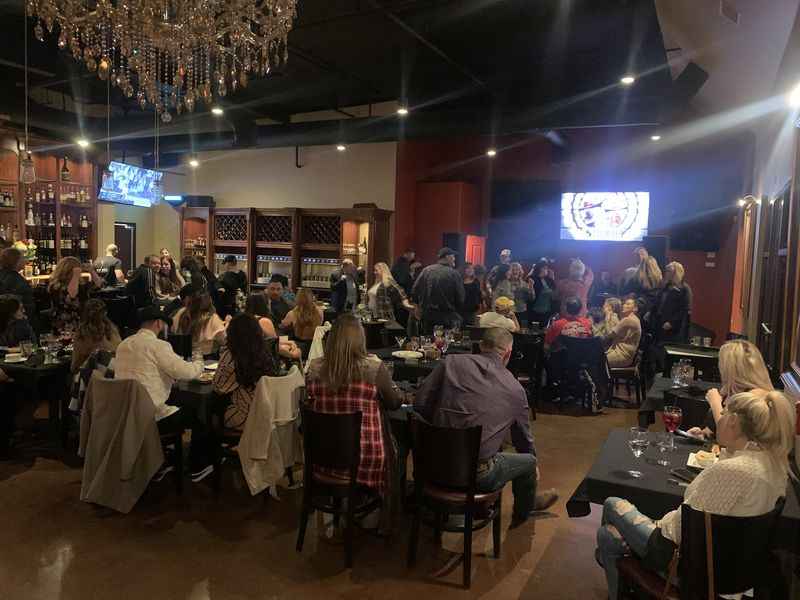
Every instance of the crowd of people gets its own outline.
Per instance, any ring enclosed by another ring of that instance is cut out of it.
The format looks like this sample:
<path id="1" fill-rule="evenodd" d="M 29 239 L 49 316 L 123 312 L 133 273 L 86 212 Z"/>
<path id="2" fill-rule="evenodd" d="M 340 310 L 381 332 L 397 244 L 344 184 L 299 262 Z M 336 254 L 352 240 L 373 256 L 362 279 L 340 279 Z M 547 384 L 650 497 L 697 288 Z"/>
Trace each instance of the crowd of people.
<path id="1" fill-rule="evenodd" d="M 468 263 L 456 270 L 454 250 L 441 248 L 436 263 L 420 269 L 412 251 L 405 252 L 390 269 L 386 263 L 375 264 L 374 282 L 360 298 L 358 272 L 352 262 L 344 261 L 332 287 L 332 305 L 338 314 L 326 339 L 323 355 L 309 361 L 306 382 L 309 407 L 322 413 L 362 413 L 361 456 L 356 481 L 386 498 L 397 492 L 397 470 L 405 468 L 384 413 L 399 407 L 405 399 L 383 363 L 367 352 L 363 323 L 352 311 L 362 303 L 386 321 L 404 321 L 411 332 L 470 324 L 483 328 L 479 354 L 453 354 L 440 362 L 415 393 L 414 410 L 435 426 L 461 428 L 482 425 L 477 481 L 478 491 L 493 492 L 511 481 L 514 500 L 512 528 L 558 500 L 556 489 L 541 489 L 541 470 L 530 425 L 526 392 L 507 367 L 513 350 L 513 332 L 538 325 L 545 328 L 545 346 L 554 346 L 560 337 L 603 338 L 609 366 L 628 366 L 635 355 L 644 330 L 662 341 L 687 339 L 692 296 L 681 263 L 671 262 L 662 270 L 645 249 L 637 249 L 639 264 L 627 270 L 617 283 L 604 271 L 598 277 L 579 259 L 570 260 L 565 278 L 556 279 L 552 261 L 540 259 L 527 272 L 505 249 L 492 269 Z M 208 425 L 168 403 L 175 381 L 196 378 L 204 371 L 202 362 L 181 359 L 164 336 L 166 330 L 190 337 L 194 353 L 220 356 L 213 382 L 214 390 L 231 398 L 223 416 L 226 427 L 244 429 L 261 377 L 281 374 L 282 361 L 299 361 L 325 317 L 311 290 L 301 289 L 294 296 L 280 275 L 273 276 L 265 291 L 252 292 L 234 257 L 225 260 L 220 278 L 195 258 L 184 258 L 178 268 L 167 250 L 147 258 L 128 278 L 122 271 L 112 245 L 94 269 L 68 257 L 61 260 L 48 283 L 52 328 L 73 338 L 72 371 L 77 375 L 96 364 L 97 353 L 112 354 L 115 377 L 140 381 L 154 404 L 157 427 L 162 434 L 191 429 L 190 472 L 196 482 L 213 472 Z M 785 493 L 789 453 L 794 443 L 794 409 L 785 395 L 775 390 L 757 347 L 739 339 L 722 345 L 719 358 L 721 387 L 707 392 L 711 415 L 707 426 L 689 433 L 715 440 L 724 447 L 723 459 L 703 472 L 686 489 L 685 504 L 721 515 L 748 516 L 767 513 Z M 650 560 L 646 563 L 663 572 L 681 538 L 679 509 L 654 522 L 622 498 L 608 498 L 597 537 L 597 561 L 605 571 L 611 600 L 618 598 L 617 558 L 631 553 Z M 12 346 L 35 338 L 31 289 L 19 272 L 23 258 L 14 248 L 0 252 L 0 345 Z M 90 294 L 112 280 L 126 289 L 137 308 L 138 331 L 127 336 L 109 319 L 105 303 Z M 14 420 L 13 402 L 3 402 L 0 450 L 6 451 Z M 8 377 L 0 369 L 0 385 L 8 385 Z M 505 451 L 508 439 L 516 452 Z"/>

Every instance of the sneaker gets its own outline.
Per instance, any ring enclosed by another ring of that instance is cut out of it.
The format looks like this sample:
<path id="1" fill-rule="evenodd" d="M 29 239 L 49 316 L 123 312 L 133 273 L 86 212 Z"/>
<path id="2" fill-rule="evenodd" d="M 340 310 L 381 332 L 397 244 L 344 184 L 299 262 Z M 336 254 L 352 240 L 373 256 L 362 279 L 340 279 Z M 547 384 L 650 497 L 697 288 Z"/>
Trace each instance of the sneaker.
<path id="1" fill-rule="evenodd" d="M 536 493 L 533 512 L 544 511 L 551 507 L 560 498 L 554 487 L 537 494 Z"/>
<path id="2" fill-rule="evenodd" d="M 167 474 L 174 471 L 174 466 L 168 464 L 161 467 L 157 473 L 153 476 L 152 481 L 157 482 L 162 481 Z"/>
<path id="3" fill-rule="evenodd" d="M 210 475 L 214 472 L 214 466 L 210 464 L 205 467 L 197 471 L 191 473 L 191 478 L 192 482 L 196 483 L 201 481 Z"/>

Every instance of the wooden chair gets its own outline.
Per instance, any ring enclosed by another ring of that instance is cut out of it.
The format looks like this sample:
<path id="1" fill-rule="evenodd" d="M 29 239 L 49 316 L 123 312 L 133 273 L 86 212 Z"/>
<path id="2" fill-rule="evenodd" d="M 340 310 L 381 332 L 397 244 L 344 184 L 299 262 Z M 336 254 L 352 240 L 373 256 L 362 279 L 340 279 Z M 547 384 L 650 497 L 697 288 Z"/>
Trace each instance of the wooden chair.
<path id="1" fill-rule="evenodd" d="M 413 567 L 416 560 L 420 524 L 426 507 L 434 513 L 434 520 L 425 522 L 434 528 L 436 540 L 440 543 L 442 531 L 464 533 L 464 553 L 463 586 L 468 589 L 471 584 L 472 533 L 492 523 L 493 535 L 494 557 L 499 559 L 501 550 L 501 511 L 502 489 L 487 493 L 479 493 L 476 489 L 477 473 L 482 427 L 478 426 L 465 429 L 440 428 L 430 425 L 412 415 L 410 423 L 414 465 L 415 502 L 416 510 L 413 519 L 408 554 L 408 566 Z M 464 526 L 446 526 L 445 521 L 448 514 L 464 514 Z"/>
<path id="2" fill-rule="evenodd" d="M 673 588 L 667 597 L 671 600 L 717 600 L 720 594 L 737 594 L 754 588 L 758 599 L 764 591 L 780 585 L 780 578 L 769 550 L 771 537 L 783 506 L 782 499 L 773 511 L 757 517 L 734 517 L 714 515 L 693 509 L 686 504 L 682 505 L 682 533 L 678 571 L 679 589 Z M 640 559 L 626 556 L 618 561 L 620 598 L 662 598 L 666 582 L 662 577 L 645 567 Z M 776 594 L 768 597 L 783 598 L 788 596 Z"/>
<path id="3" fill-rule="evenodd" d="M 303 408 L 302 415 L 305 459 L 304 480 L 304 490 L 296 550 L 301 553 L 310 514 L 315 510 L 334 515 L 334 525 L 338 525 L 340 517 L 345 516 L 344 544 L 345 548 L 345 569 L 353 566 L 353 538 L 356 516 L 364 515 L 378 508 L 381 501 L 375 492 L 357 484 L 357 475 L 360 463 L 362 413 L 340 414 L 326 414 Z M 336 470 L 346 472 L 346 478 L 319 472 L 319 468 Z"/>

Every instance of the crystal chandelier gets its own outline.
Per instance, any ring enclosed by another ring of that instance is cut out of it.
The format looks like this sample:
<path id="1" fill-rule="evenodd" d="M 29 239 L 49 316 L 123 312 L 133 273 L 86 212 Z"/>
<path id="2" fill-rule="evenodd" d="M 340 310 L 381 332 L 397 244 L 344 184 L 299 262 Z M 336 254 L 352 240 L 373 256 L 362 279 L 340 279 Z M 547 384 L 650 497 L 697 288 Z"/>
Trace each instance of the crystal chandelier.
<path id="1" fill-rule="evenodd" d="M 27 0 L 28 12 L 37 18 L 34 32 L 37 40 L 44 41 L 45 31 L 58 33 L 58 48 L 70 50 L 74 58 L 83 62 L 88 70 L 121 89 L 127 98 L 135 96 L 141 108 L 152 105 L 165 123 L 171 120 L 171 112 L 193 111 L 200 100 L 210 106 L 216 96 L 223 97 L 240 87 L 246 87 L 252 75 L 264 76 L 276 65 L 286 61 L 288 56 L 287 37 L 296 15 L 296 0 Z"/>

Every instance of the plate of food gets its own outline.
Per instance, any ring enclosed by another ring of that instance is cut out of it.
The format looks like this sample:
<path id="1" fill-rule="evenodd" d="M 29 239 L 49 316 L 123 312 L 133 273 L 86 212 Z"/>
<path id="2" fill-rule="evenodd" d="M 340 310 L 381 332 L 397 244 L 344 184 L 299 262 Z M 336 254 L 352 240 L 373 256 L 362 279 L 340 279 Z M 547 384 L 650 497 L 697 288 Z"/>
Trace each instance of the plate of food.
<path id="1" fill-rule="evenodd" d="M 8 353 L 4 358 L 4 362 L 8 364 L 15 364 L 25 362 L 27 358 L 18 353 Z"/>
<path id="2" fill-rule="evenodd" d="M 205 372 L 198 376 L 196 380 L 202 383 L 209 383 L 213 381 L 214 377 L 214 373 L 212 372 Z"/>
<path id="3" fill-rule="evenodd" d="M 716 453 L 707 451 L 700 450 L 694 453 L 690 453 L 687 460 L 687 466 L 690 467 L 702 470 L 715 464 L 719 460 Z"/>
<path id="4" fill-rule="evenodd" d="M 391 353 L 393 357 L 405 360 L 419 360 L 424 356 L 422 352 L 405 350 L 399 350 Z"/>

